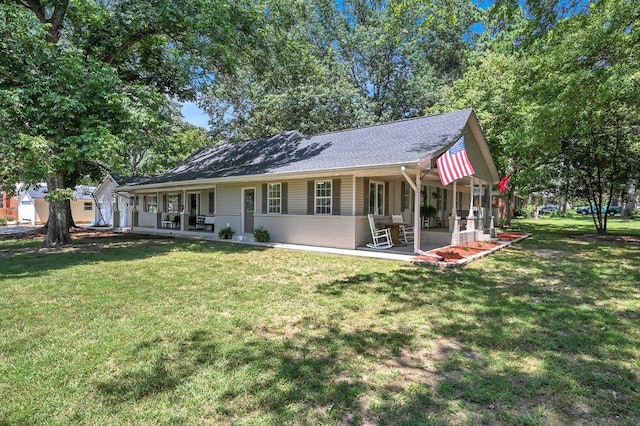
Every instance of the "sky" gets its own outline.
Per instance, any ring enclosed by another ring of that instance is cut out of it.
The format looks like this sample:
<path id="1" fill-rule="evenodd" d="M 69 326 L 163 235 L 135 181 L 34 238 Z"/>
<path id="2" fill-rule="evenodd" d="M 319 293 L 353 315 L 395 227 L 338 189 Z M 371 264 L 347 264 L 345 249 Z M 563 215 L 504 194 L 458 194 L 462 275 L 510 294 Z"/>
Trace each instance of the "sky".
<path id="1" fill-rule="evenodd" d="M 182 106 L 182 113 L 186 122 L 205 128 L 209 129 L 209 116 L 203 111 L 195 104 L 191 102 L 185 102 Z"/>

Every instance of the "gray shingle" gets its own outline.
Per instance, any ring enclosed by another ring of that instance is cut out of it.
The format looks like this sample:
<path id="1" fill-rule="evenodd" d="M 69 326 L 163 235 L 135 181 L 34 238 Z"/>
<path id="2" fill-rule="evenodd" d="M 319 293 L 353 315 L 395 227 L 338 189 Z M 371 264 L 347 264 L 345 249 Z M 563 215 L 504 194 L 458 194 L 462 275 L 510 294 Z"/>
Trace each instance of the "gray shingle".
<path id="1" fill-rule="evenodd" d="M 471 114 L 471 108 L 439 115 L 424 117 L 306 137 L 302 137 L 295 131 L 285 132 L 274 136 L 204 148 L 167 173 L 132 184 L 150 184 L 200 179 L 245 176 L 274 173 L 308 172 L 367 166 L 381 166 L 400 163 L 415 164 L 419 159 L 453 143 L 460 137 Z"/>

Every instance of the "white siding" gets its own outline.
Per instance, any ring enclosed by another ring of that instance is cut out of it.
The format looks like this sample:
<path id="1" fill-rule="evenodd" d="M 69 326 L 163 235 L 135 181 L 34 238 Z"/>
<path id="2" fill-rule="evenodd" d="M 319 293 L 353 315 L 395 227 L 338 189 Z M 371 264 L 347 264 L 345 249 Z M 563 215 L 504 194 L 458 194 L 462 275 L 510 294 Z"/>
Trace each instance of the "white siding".
<path id="1" fill-rule="evenodd" d="M 360 219 L 352 216 L 326 215 L 260 215 L 255 216 L 257 226 L 262 226 L 270 233 L 271 241 L 295 244 L 352 249 L 357 248 L 356 235 L 356 222 Z"/>
<path id="2" fill-rule="evenodd" d="M 468 155 L 470 160 L 473 165 L 475 172 L 474 176 L 487 182 L 492 182 L 491 174 L 484 158 L 481 152 L 477 142 L 471 131 L 468 127 L 465 136 L 465 141 Z"/>

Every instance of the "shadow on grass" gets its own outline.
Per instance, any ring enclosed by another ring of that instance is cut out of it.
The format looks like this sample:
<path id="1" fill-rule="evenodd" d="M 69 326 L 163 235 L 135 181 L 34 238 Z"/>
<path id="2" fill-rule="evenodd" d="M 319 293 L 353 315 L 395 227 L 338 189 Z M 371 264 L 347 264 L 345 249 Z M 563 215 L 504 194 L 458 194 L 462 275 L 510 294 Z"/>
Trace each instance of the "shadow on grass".
<path id="1" fill-rule="evenodd" d="M 95 263 L 133 261 L 160 256 L 176 250 L 203 253 L 234 254 L 261 251 L 266 250 L 260 247 L 211 241 L 198 241 L 183 239 L 163 238 L 125 234 L 117 237 L 95 238 L 82 238 L 74 240 L 72 245 L 54 248 L 42 248 L 38 245 L 25 245 L 20 249 L 8 250 L 0 256 L 0 280 L 5 279 L 15 280 L 20 278 L 40 276 L 54 270 L 70 268 L 75 266 Z"/>
<path id="2" fill-rule="evenodd" d="M 204 330 L 195 331 L 184 341 L 161 339 L 141 343 L 130 355 L 146 364 L 138 369 L 121 373 L 94 384 L 106 404 L 115 406 L 171 392 L 200 374 L 206 375 L 213 393 L 210 404 L 218 406 L 218 420 L 269 417 L 272 424 L 313 423 L 331 420 L 333 424 L 349 413 L 360 411 L 359 398 L 366 391 L 367 385 L 359 378 L 349 375 L 350 361 L 341 357 L 341 353 L 347 352 L 367 357 L 375 357 L 382 349 L 393 353 L 395 349 L 408 345 L 412 339 L 411 335 L 395 332 L 383 333 L 370 330 L 342 331 L 332 328 L 326 334 L 305 339 L 277 340 L 237 336 L 231 341 L 220 341 Z"/>
<path id="3" fill-rule="evenodd" d="M 482 267 L 455 270 L 423 269 L 401 269 L 392 274 L 369 273 L 356 275 L 319 286 L 319 294 L 339 297 L 352 292 L 386 297 L 390 304 L 380 315 L 390 315 L 423 313 L 438 337 L 457 341 L 465 348 L 484 354 L 485 362 L 468 361 L 457 375 L 441 375 L 433 389 L 435 402 L 460 400 L 477 405 L 492 421 L 508 419 L 507 424 L 526 422 L 517 411 L 529 406 L 528 417 L 537 405 L 554 409 L 562 421 L 573 422 L 585 418 L 587 423 L 616 422 L 635 424 L 640 418 L 640 387 L 636 360 L 640 343 L 637 315 L 626 309 L 616 309 L 616 303 L 636 297 L 640 273 L 633 260 L 638 258 L 637 248 L 622 244 L 585 244 L 570 239 L 562 240 L 557 236 L 522 242 L 487 259 Z M 380 410 L 379 421 L 392 423 L 398 409 L 391 404 Z M 424 406 L 405 407 L 405 413 L 419 413 Z M 500 409 L 505 419 L 495 418 Z"/>

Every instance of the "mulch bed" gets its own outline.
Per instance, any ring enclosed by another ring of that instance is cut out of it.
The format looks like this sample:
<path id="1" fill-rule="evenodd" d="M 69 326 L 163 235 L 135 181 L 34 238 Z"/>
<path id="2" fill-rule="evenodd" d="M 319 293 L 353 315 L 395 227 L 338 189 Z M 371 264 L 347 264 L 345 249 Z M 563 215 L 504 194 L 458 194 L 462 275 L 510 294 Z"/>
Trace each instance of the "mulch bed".
<path id="1" fill-rule="evenodd" d="M 527 234 L 515 232 L 498 232 L 497 235 L 498 238 L 503 241 L 512 241 L 521 238 Z"/>
<path id="2" fill-rule="evenodd" d="M 72 240 L 83 238 L 98 238 L 121 237 L 125 236 L 129 239 L 161 239 L 172 238 L 168 236 L 159 236 L 130 233 L 115 232 L 109 228 L 99 229 L 101 228 L 86 228 L 76 227 L 70 229 Z M 4 235 L 0 236 L 0 239 L 25 239 L 44 238 L 47 231 L 47 229 L 43 227 L 37 229 L 25 232 Z"/>
<path id="3" fill-rule="evenodd" d="M 472 257 L 477 256 L 483 253 L 487 253 L 499 247 L 506 246 L 509 242 L 523 238 L 527 234 L 512 232 L 499 232 L 497 235 L 499 241 L 478 241 L 460 245 L 450 246 L 439 249 L 429 251 L 423 255 L 417 256 L 414 260 L 418 262 L 426 262 L 430 263 L 437 262 L 444 264 L 458 263 L 463 260 Z"/>

